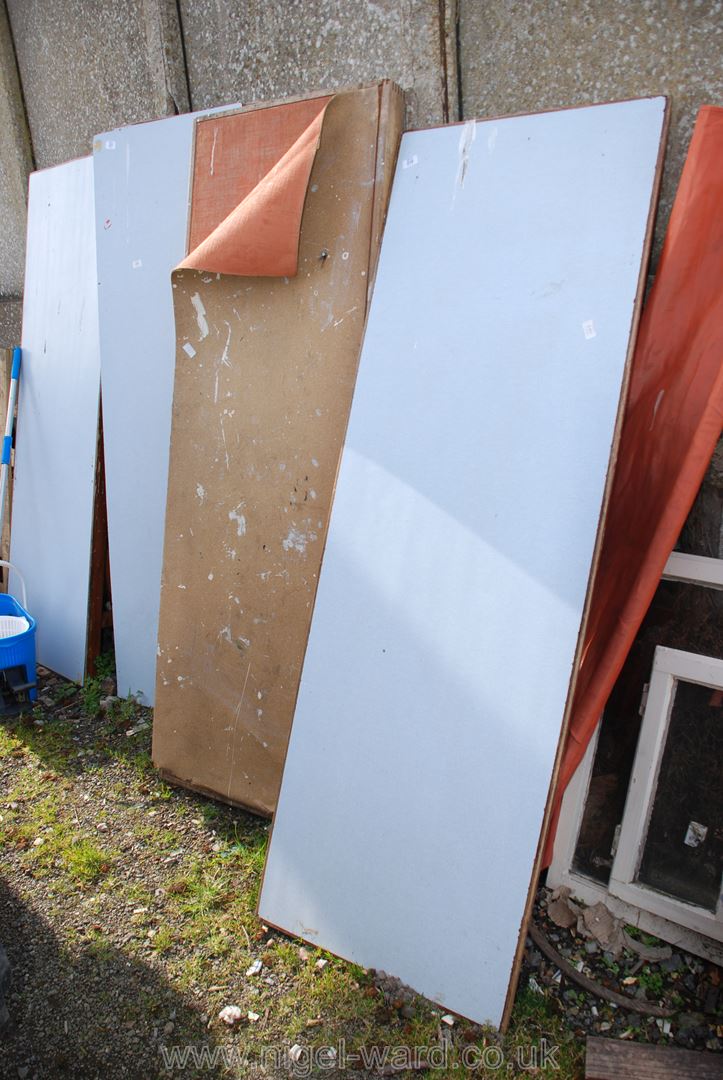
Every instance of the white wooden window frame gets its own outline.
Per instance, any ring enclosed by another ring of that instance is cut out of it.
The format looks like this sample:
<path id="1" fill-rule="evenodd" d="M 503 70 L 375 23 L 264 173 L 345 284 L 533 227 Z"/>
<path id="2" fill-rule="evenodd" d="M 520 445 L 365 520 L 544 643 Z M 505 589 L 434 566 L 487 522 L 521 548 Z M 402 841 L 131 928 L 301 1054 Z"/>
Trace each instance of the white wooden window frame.
<path id="1" fill-rule="evenodd" d="M 723 943 L 711 934 L 710 925 L 700 932 L 678 921 L 681 913 L 670 910 L 667 917 L 640 906 L 638 901 L 625 900 L 609 891 L 608 886 L 574 868 L 575 852 L 590 784 L 600 730 L 599 721 L 583 758 L 564 792 L 555 840 L 552 860 L 547 873 L 547 885 L 551 888 L 567 887 L 579 899 L 590 906 L 602 901 L 615 916 L 648 933 L 658 936 L 673 945 L 704 957 L 719 965 L 723 965 Z M 662 575 L 662 579 L 714 588 L 723 588 L 723 560 L 677 552 L 672 552 Z M 689 905 L 682 905 L 683 915 L 687 915 Z M 650 894 L 647 890 L 643 901 L 647 903 Z"/>
<path id="2" fill-rule="evenodd" d="M 653 805 L 657 790 L 660 769 L 668 735 L 677 681 L 683 681 L 716 689 L 723 689 L 723 660 L 659 646 L 655 652 L 649 690 L 625 805 L 617 849 L 608 886 L 609 892 L 630 903 L 646 908 L 653 913 L 719 940 L 723 940 L 723 901 L 719 893 L 717 910 L 713 912 L 663 893 L 637 880 L 648 832 Z"/>
<path id="3" fill-rule="evenodd" d="M 662 575 L 663 580 L 667 580 L 699 585 L 717 589 L 723 589 L 723 559 L 694 555 L 675 551 L 671 554 L 667 562 Z"/>

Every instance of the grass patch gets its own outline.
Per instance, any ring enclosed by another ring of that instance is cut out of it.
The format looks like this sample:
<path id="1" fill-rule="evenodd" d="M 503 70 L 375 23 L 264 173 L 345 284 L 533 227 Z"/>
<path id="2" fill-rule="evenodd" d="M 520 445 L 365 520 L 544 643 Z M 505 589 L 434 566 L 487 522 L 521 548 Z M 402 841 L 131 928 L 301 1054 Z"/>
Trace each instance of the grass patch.
<path id="1" fill-rule="evenodd" d="M 65 847 L 61 855 L 62 862 L 69 876 L 75 880 L 88 884 L 96 882 L 101 876 L 109 871 L 112 865 L 112 860 L 109 854 L 87 839 L 81 839 Z"/>

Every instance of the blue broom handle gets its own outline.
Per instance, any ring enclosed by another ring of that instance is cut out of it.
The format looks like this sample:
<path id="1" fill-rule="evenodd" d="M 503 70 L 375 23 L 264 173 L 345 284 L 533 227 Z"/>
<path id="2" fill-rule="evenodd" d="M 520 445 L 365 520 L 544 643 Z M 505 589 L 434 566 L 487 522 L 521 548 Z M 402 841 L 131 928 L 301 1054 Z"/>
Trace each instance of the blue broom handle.
<path id="1" fill-rule="evenodd" d="M 1 538 L 4 525 L 6 495 L 11 458 L 13 426 L 22 356 L 22 351 L 20 347 L 14 347 L 5 430 L 0 461 L 0 536 Z"/>

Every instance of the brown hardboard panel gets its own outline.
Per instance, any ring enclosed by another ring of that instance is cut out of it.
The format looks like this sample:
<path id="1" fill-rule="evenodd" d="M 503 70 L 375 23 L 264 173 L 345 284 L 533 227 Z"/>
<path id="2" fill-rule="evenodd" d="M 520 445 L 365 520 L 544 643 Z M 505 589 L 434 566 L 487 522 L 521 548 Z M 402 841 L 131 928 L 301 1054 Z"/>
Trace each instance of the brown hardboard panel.
<path id="1" fill-rule="evenodd" d="M 719 1054 L 686 1050 L 675 1047 L 666 1047 L 638 1044 L 597 1037 L 588 1037 L 586 1045 L 586 1061 L 585 1074 L 586 1080 L 723 1080 L 723 1057 Z"/>
<path id="2" fill-rule="evenodd" d="M 354 386 L 368 298 L 403 120 L 403 96 L 388 83 L 337 95 L 328 106 L 303 214 L 298 275 L 292 278 L 242 278 L 185 270 L 173 274 L 177 350 L 160 618 L 153 759 L 170 779 L 268 815 L 275 807 L 319 573 L 335 479 Z"/>

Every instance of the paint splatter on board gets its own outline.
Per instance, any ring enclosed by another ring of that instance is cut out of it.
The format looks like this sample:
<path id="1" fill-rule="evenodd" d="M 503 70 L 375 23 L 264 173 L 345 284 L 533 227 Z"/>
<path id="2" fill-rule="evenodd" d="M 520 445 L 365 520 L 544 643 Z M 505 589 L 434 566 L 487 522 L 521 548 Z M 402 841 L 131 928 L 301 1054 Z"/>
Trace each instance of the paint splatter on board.
<path id="1" fill-rule="evenodd" d="M 239 512 L 244 504 L 242 503 L 237 506 L 235 510 L 229 511 L 228 517 L 231 521 L 236 523 L 238 536 L 243 536 L 246 532 L 247 524 L 245 516 Z"/>
<path id="2" fill-rule="evenodd" d="M 196 293 L 191 296 L 191 302 L 196 312 L 196 317 L 200 335 L 200 341 L 204 340 L 208 336 L 209 330 L 205 309 L 199 293 Z"/>
<path id="3" fill-rule="evenodd" d="M 282 546 L 285 551 L 294 550 L 301 554 L 304 554 L 308 543 L 317 540 L 317 534 L 311 530 L 305 532 L 292 525 L 287 536 L 282 542 Z"/>

